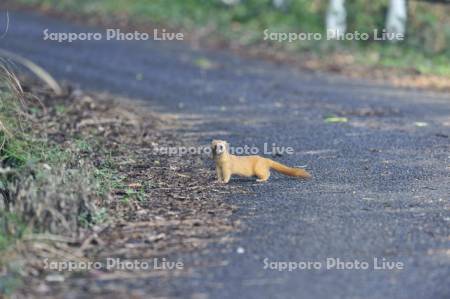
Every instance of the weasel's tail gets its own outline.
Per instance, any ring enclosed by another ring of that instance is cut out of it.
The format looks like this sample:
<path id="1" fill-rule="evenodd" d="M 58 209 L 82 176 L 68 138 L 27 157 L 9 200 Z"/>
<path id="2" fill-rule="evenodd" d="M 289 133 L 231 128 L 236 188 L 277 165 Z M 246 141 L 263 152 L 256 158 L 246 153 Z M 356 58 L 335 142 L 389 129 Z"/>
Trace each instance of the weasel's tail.
<path id="1" fill-rule="evenodd" d="M 270 167 L 276 171 L 285 175 L 296 177 L 306 178 L 311 178 L 311 176 L 308 172 L 303 169 L 299 168 L 294 168 L 286 166 L 282 164 L 269 159 L 270 163 Z"/>

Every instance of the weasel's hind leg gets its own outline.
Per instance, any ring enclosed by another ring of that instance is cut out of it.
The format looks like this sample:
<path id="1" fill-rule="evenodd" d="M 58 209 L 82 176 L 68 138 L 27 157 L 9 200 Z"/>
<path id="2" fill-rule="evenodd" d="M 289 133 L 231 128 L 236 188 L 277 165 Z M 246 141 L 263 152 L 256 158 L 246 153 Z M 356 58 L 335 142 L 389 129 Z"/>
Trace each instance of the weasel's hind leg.
<path id="1" fill-rule="evenodd" d="M 260 182 L 264 182 L 268 180 L 270 176 L 270 171 L 268 167 L 262 163 L 257 163 L 255 167 L 255 175 L 259 178 L 255 181 Z"/>

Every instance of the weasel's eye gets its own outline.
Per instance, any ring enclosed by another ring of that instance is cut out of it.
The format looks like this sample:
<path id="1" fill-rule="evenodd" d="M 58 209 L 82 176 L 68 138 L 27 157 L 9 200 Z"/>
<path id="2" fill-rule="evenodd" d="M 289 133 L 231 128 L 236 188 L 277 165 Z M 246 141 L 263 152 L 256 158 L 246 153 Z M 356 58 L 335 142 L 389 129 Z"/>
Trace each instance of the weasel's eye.
<path id="1" fill-rule="evenodd" d="M 219 154 L 223 153 L 225 151 L 224 146 L 223 144 L 218 144 L 217 146 L 216 153 Z"/>

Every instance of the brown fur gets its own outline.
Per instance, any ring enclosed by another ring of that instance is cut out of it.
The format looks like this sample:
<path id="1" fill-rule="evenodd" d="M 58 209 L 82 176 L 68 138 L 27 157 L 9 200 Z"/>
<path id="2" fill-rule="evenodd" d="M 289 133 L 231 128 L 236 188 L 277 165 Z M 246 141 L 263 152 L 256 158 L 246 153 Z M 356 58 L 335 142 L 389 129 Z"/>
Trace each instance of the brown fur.
<path id="1" fill-rule="evenodd" d="M 304 178 L 309 178 L 312 176 L 303 169 L 289 167 L 282 164 L 266 158 L 254 155 L 255 156 L 237 156 L 233 155 L 228 152 L 228 144 L 226 141 L 218 140 L 213 140 L 211 145 L 214 159 L 216 163 L 216 169 L 218 180 L 224 183 L 228 183 L 232 175 L 235 174 L 242 176 L 250 177 L 254 176 L 258 177 L 257 181 L 259 182 L 268 181 L 270 174 L 270 169 L 274 169 L 276 171 L 289 176 Z"/>

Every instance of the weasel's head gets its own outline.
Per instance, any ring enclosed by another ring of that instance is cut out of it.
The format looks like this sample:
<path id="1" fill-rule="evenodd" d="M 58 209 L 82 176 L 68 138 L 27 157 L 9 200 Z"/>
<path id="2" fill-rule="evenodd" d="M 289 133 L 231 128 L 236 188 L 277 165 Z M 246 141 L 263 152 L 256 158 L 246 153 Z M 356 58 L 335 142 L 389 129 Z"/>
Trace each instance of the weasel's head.
<path id="1" fill-rule="evenodd" d="M 228 144 L 226 141 L 220 140 L 213 140 L 211 144 L 211 146 L 213 157 L 215 157 L 223 155 L 223 154 L 228 152 Z"/>

